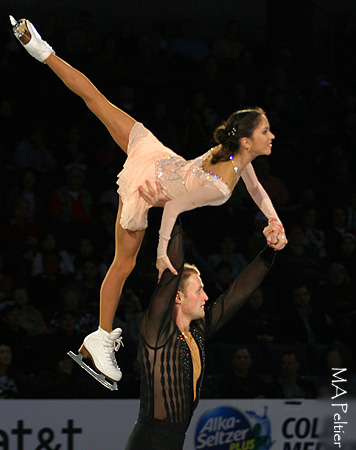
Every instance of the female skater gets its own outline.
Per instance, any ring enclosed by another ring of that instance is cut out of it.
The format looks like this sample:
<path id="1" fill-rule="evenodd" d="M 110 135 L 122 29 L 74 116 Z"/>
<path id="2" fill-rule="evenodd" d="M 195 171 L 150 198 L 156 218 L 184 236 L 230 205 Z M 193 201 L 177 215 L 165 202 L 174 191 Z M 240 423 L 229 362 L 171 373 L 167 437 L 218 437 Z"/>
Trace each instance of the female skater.
<path id="1" fill-rule="evenodd" d="M 110 388 L 104 381 L 103 375 L 96 377 L 80 359 L 90 357 L 97 370 L 107 378 L 115 382 L 120 380 L 122 375 L 116 361 L 114 350 L 118 349 L 122 341 L 121 329 L 112 330 L 112 324 L 124 283 L 134 267 L 147 225 L 147 213 L 151 205 L 140 196 L 140 187 L 146 180 L 152 183 L 158 182 L 169 199 L 164 207 L 159 235 L 157 254 L 157 266 L 159 279 L 166 268 L 177 275 L 176 268 L 172 266 L 167 255 L 167 247 L 176 218 L 181 212 L 207 205 L 220 205 L 227 201 L 241 176 L 254 201 L 270 221 L 264 232 L 268 243 L 276 250 L 282 249 L 287 242 L 282 224 L 268 196 L 258 181 L 251 163 L 258 155 L 270 155 L 274 136 L 270 131 L 267 117 L 261 108 L 247 109 L 233 113 L 226 122 L 215 130 L 214 136 L 218 145 L 194 160 L 187 161 L 160 143 L 143 125 L 109 102 L 83 74 L 55 55 L 53 49 L 43 40 L 30 21 L 23 19 L 18 22 L 10 15 L 10 20 L 15 34 L 29 54 L 41 62 L 45 62 L 67 87 L 82 98 L 88 107 L 104 124 L 115 141 L 128 156 L 123 169 L 118 176 L 118 192 L 120 196 L 115 235 L 116 247 L 114 259 L 102 284 L 100 295 L 100 325 L 97 331 L 86 337 L 76 361 L 100 382 Z"/>

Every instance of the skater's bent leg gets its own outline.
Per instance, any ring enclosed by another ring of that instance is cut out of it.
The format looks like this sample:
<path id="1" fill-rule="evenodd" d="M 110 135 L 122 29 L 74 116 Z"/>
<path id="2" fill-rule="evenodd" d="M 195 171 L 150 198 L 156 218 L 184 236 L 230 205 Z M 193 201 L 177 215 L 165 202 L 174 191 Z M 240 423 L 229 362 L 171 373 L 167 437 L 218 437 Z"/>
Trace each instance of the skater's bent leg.
<path id="1" fill-rule="evenodd" d="M 136 121 L 130 116 L 107 100 L 91 82 L 86 76 L 57 56 L 53 54 L 46 59 L 46 63 L 51 69 L 63 82 L 68 88 L 83 99 L 90 110 L 101 120 L 108 130 L 117 144 L 127 153 L 127 149 L 131 130 Z"/>
<path id="2" fill-rule="evenodd" d="M 115 240 L 115 254 L 113 262 L 110 267 L 101 286 L 100 297 L 100 327 L 106 331 L 111 332 L 114 318 L 125 281 L 130 274 L 134 267 L 136 262 L 136 258 L 144 236 L 145 230 L 133 232 L 122 228 L 119 222 L 122 208 L 122 202 L 120 198 L 119 208 L 116 221 Z"/>

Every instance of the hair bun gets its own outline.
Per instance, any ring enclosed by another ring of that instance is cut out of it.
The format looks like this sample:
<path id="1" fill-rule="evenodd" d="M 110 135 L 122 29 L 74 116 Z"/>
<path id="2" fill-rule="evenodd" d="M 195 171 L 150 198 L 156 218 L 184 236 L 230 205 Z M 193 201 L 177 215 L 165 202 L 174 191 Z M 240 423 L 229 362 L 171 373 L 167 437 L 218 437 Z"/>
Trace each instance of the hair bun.
<path id="1" fill-rule="evenodd" d="M 217 143 L 225 145 L 228 141 L 228 138 L 225 126 L 220 126 L 216 131 L 214 136 Z"/>

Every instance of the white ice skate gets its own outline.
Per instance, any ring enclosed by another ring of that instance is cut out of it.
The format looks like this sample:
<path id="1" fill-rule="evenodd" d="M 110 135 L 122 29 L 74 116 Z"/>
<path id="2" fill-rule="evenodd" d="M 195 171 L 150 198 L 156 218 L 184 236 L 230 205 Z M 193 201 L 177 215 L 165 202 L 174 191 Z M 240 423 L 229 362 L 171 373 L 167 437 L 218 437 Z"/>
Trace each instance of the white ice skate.
<path id="1" fill-rule="evenodd" d="M 122 377 L 122 373 L 116 362 L 115 353 L 123 344 L 121 335 L 122 331 L 120 328 L 117 328 L 110 333 L 99 327 L 98 330 L 86 336 L 82 345 L 79 350 L 79 354 L 77 355 L 70 351 L 68 355 L 93 377 L 107 388 L 111 390 L 117 390 L 117 383 Z M 83 358 L 91 358 L 92 362 L 99 373 L 83 362 Z"/>
<path id="2" fill-rule="evenodd" d="M 41 36 L 31 22 L 25 19 L 22 19 L 18 21 L 12 16 L 9 16 L 15 37 L 17 38 L 27 51 L 29 54 L 39 61 L 45 63 L 45 61 L 51 54 L 55 54 L 54 50 L 47 42 L 42 40 Z"/>

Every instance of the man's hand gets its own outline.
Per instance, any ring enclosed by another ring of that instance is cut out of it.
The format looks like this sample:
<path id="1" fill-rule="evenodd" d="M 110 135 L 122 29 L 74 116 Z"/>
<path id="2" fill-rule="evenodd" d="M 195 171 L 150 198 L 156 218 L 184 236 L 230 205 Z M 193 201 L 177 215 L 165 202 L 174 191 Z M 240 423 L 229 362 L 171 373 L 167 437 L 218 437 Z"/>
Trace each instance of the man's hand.
<path id="1" fill-rule="evenodd" d="M 164 207 L 165 203 L 170 200 L 164 193 L 159 182 L 157 180 L 155 183 L 155 190 L 151 184 L 147 179 L 145 183 L 145 189 L 143 185 L 139 186 L 138 191 L 141 197 L 148 203 L 153 206 L 158 207 Z"/>

